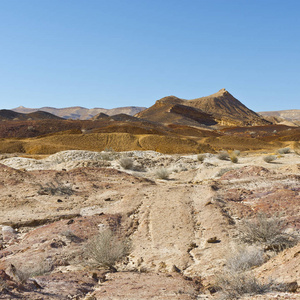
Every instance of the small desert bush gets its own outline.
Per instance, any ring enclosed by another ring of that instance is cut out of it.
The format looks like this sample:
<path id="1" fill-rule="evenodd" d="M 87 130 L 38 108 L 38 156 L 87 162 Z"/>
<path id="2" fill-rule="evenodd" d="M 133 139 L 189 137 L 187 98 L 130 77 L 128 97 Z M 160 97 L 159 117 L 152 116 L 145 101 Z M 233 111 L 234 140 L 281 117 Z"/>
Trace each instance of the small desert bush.
<path id="1" fill-rule="evenodd" d="M 279 216 L 275 216 L 269 217 L 264 213 L 260 213 L 253 219 L 247 219 L 243 221 L 239 227 L 240 235 L 240 239 L 244 242 L 250 244 L 256 244 L 263 245 L 266 250 L 270 250 L 278 252 L 284 249 L 292 247 L 299 241 L 299 237 L 293 234 L 288 233 L 284 232 L 285 228 L 284 223 Z"/>
<path id="2" fill-rule="evenodd" d="M 253 267 L 259 266 L 264 263 L 264 252 L 262 248 L 260 248 L 252 246 L 246 246 L 248 247 L 242 246 L 237 246 L 236 248 L 232 250 L 230 255 L 227 259 L 226 262 L 226 266 L 229 270 L 237 272 L 244 271 L 245 271 L 252 268 Z"/>
<path id="3" fill-rule="evenodd" d="M 117 152 L 115 152 L 113 148 L 109 147 L 110 148 L 105 148 L 103 152 L 101 152 L 101 158 L 102 160 L 111 161 L 115 159 L 119 156 Z"/>
<path id="4" fill-rule="evenodd" d="M 230 159 L 229 155 L 227 151 L 223 151 L 219 152 L 217 156 L 219 158 L 217 159 L 224 160 L 229 160 Z"/>
<path id="5" fill-rule="evenodd" d="M 230 157 L 230 160 L 234 163 L 238 163 L 238 157 L 237 156 L 232 154 Z"/>
<path id="6" fill-rule="evenodd" d="M 109 229 L 102 231 L 89 242 L 86 247 L 85 251 L 87 258 L 91 260 L 91 264 L 94 265 L 113 270 L 115 270 L 114 265 L 122 260 L 129 255 L 130 251 L 130 244 L 127 240 L 117 236 L 116 234 Z"/>
<path id="7" fill-rule="evenodd" d="M 111 161 L 117 158 L 118 155 L 116 153 L 112 152 L 102 152 L 101 155 L 101 159 L 107 161 Z"/>
<path id="8" fill-rule="evenodd" d="M 220 177 L 226 173 L 234 169 L 230 168 L 222 168 L 216 175 L 216 177 Z"/>
<path id="9" fill-rule="evenodd" d="M 249 269 L 262 265 L 264 262 L 264 252 L 262 248 L 252 246 L 248 247 L 242 246 L 237 246 L 227 258 L 225 267 L 223 269 L 220 273 L 216 275 L 216 279 L 215 286 L 218 291 L 222 293 L 220 299 L 240 299 L 244 294 L 252 295 L 261 294 L 272 291 L 287 291 L 288 287 L 287 285 L 274 282 L 270 280 L 266 283 L 260 283 Z"/>
<path id="10" fill-rule="evenodd" d="M 271 283 L 263 284 L 258 281 L 253 274 L 249 273 L 242 272 L 228 271 L 224 271 L 223 273 L 217 276 L 216 285 L 222 292 L 223 296 L 223 299 L 238 299 L 242 296 L 246 294 L 254 295 L 257 294 L 262 294 L 270 291 L 271 287 Z"/>
<path id="11" fill-rule="evenodd" d="M 277 150 L 278 153 L 281 154 L 285 154 L 290 153 L 291 149 L 288 147 L 284 148 L 282 148 Z"/>
<path id="12" fill-rule="evenodd" d="M 120 159 L 119 162 L 120 166 L 125 169 L 131 169 L 133 168 L 133 164 L 134 162 L 132 158 L 128 157 L 124 157 Z"/>
<path id="13" fill-rule="evenodd" d="M 44 185 L 39 184 L 40 189 L 39 187 L 38 194 L 41 195 L 52 195 L 52 196 L 56 195 L 58 196 L 69 195 L 69 196 L 73 194 L 74 192 L 71 186 L 58 181 L 57 179 L 53 184 L 53 182 L 47 183 Z"/>
<path id="14" fill-rule="evenodd" d="M 155 174 L 156 178 L 160 179 L 164 179 L 165 180 L 169 178 L 169 171 L 165 168 L 160 168 L 161 169 L 157 169 L 155 172 Z"/>
<path id="15" fill-rule="evenodd" d="M 27 280 L 36 276 L 40 276 L 49 273 L 53 268 L 52 262 L 45 260 L 40 260 L 36 262 L 34 263 L 36 264 L 17 266 L 19 265 L 14 266 L 12 265 L 13 270 L 14 274 L 19 282 L 22 283 L 26 283 Z"/>
<path id="16" fill-rule="evenodd" d="M 101 159 L 104 160 L 109 161 L 113 160 L 113 158 L 111 154 L 109 153 L 102 153 L 101 155 Z"/>
<path id="17" fill-rule="evenodd" d="M 197 155 L 197 159 L 199 162 L 203 162 L 204 161 L 206 156 L 203 154 L 199 154 Z"/>
<path id="18" fill-rule="evenodd" d="M 236 156 L 240 156 L 240 150 L 235 150 L 231 153 Z"/>
<path id="19" fill-rule="evenodd" d="M 264 157 L 263 156 L 263 160 L 268 163 L 272 162 L 272 161 L 276 160 L 276 156 L 274 155 L 268 155 Z"/>

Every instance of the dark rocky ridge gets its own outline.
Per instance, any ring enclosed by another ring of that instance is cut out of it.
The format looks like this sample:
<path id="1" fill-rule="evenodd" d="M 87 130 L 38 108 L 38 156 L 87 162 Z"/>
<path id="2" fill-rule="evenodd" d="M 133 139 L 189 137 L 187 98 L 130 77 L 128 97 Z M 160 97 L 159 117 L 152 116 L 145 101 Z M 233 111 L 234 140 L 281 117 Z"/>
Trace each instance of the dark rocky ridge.
<path id="1" fill-rule="evenodd" d="M 0 121 L 9 120 L 39 120 L 52 119 L 59 120 L 63 119 L 59 117 L 47 112 L 42 111 L 38 111 L 30 113 L 25 114 L 23 113 L 19 113 L 12 110 L 9 110 L 4 109 L 0 110 Z"/>

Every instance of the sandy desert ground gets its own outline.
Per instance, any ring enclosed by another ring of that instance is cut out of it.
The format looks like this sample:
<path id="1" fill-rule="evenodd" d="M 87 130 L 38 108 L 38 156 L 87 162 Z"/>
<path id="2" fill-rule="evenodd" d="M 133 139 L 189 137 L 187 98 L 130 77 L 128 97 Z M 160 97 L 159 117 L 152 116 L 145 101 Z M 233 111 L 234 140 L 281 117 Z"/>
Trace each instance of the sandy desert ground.
<path id="1" fill-rule="evenodd" d="M 254 152 L 242 152 L 238 157 L 238 163 L 219 159 L 216 154 L 205 153 L 203 162 L 199 160 L 197 155 L 167 155 L 152 151 L 98 152 L 71 150 L 48 156 L 22 157 L 15 154 L 2 154 L 0 162 L 0 174 L 1 202 L 0 223 L 2 228 L 0 258 L 0 299 L 201 299 L 221 299 L 222 294 L 216 287 L 216 278 L 226 267 L 229 258 L 241 244 L 239 226 L 245 219 L 255 218 L 260 211 L 269 216 L 278 214 L 284 224 L 285 232 L 293 236 L 299 236 L 300 224 L 300 156 L 293 151 L 280 155 L 274 153 L 277 159 L 271 163 L 267 163 L 262 158 L 270 153 Z M 285 285 L 285 288 L 269 291 L 262 295 L 240 296 L 244 299 L 299 299 L 300 248 L 299 244 L 280 252 L 262 248 L 264 260 L 260 265 L 244 272 L 255 277 L 265 284 L 272 278 L 277 285 Z M 117 272 L 91 267 L 87 261 L 86 245 L 97 232 L 109 228 L 131 241 L 131 250 L 126 259 L 116 265 Z M 120 164 L 125 157 L 134 164 L 125 170 Z M 169 175 L 167 179 L 156 178 L 162 167 Z M 15 275 L 33 270 L 23 282 Z"/>

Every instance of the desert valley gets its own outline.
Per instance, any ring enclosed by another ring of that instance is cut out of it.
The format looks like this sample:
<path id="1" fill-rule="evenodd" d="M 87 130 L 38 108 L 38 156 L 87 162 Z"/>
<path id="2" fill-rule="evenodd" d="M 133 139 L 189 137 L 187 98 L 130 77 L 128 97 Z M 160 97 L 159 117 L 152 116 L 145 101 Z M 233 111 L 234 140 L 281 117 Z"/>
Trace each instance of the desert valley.
<path id="1" fill-rule="evenodd" d="M 1 195 L 0 230 L 0 299 L 83 299 L 87 300 L 112 299 L 300 299 L 300 110 L 255 112 L 248 108 L 224 88 L 212 95 L 189 100 L 168 96 L 156 101 L 151 107 L 127 107 L 111 109 L 72 107 L 59 109 L 50 107 L 36 108 L 19 107 L 11 110 L 0 110 L 0 181 Z"/>

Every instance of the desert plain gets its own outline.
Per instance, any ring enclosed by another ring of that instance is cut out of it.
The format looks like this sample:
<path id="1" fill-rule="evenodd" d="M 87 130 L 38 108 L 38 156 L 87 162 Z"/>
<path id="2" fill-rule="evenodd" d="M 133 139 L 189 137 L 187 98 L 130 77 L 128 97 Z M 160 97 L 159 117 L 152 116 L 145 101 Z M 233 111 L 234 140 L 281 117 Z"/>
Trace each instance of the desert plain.
<path id="1" fill-rule="evenodd" d="M 60 118 L 21 119 L 8 120 L 6 111 L 0 125 L 0 199 L 1 203 L 0 220 L 0 299 L 215 299 L 300 299 L 300 246 L 299 242 L 300 218 L 300 152 L 299 141 L 300 131 L 296 121 L 277 119 L 268 120 L 246 108 L 224 89 L 211 96 L 192 100 L 167 97 L 157 101 L 155 105 L 132 116 L 123 114 L 109 116 L 102 113 L 90 120 L 64 120 Z M 103 234 L 109 232 L 108 251 L 100 247 L 100 258 L 95 259 L 95 241 L 104 246 Z M 104 264 L 102 258 L 120 249 L 121 253 L 112 263 Z"/>

